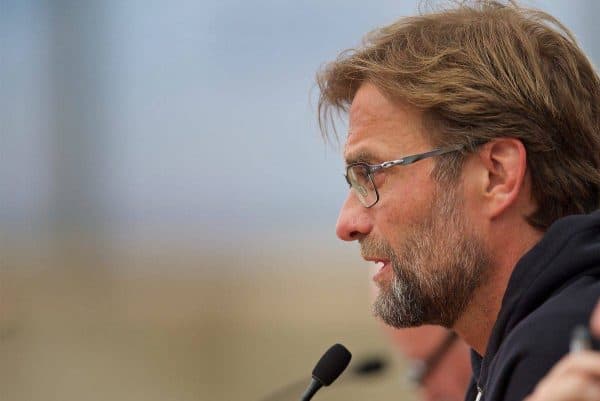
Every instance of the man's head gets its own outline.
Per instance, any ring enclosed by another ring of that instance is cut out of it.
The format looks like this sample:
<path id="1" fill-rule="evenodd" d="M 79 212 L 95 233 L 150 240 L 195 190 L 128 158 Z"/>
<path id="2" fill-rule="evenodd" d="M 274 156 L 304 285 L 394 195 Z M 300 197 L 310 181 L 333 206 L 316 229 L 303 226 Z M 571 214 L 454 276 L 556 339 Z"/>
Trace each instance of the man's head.
<path id="1" fill-rule="evenodd" d="M 341 211 L 336 234 L 344 240 L 360 240 L 364 258 L 382 265 L 374 278 L 382 290 L 375 305 L 377 314 L 396 328 L 432 323 L 452 327 L 469 305 L 475 292 L 490 283 L 497 282 L 495 298 L 510 274 L 496 266 L 512 266 L 554 220 L 568 214 L 590 212 L 600 205 L 600 80 L 564 26 L 547 14 L 491 2 L 478 2 L 472 6 L 461 5 L 454 9 L 405 19 L 371 33 L 363 47 L 343 54 L 317 77 L 321 90 L 319 109 L 322 125 L 333 110 L 349 111 L 349 131 L 344 151 L 351 191 Z M 413 164 L 407 155 L 430 155 Z"/>
<path id="2" fill-rule="evenodd" d="M 468 346 L 451 332 L 438 326 L 422 326 L 417 328 L 403 329 L 387 329 L 391 342 L 407 360 L 409 365 L 409 379 L 417 386 L 421 401 L 463 401 L 471 375 L 470 355 Z"/>
<path id="3" fill-rule="evenodd" d="M 359 89 L 366 83 L 374 85 L 388 99 L 407 103 L 422 111 L 427 140 L 435 147 L 462 145 L 469 147 L 496 138 L 517 138 L 527 149 L 527 167 L 531 178 L 532 196 L 538 206 L 528 217 L 528 221 L 537 228 L 545 229 L 556 219 L 570 214 L 590 212 L 600 206 L 600 135 L 600 82 L 593 68 L 567 29 L 551 16 L 542 12 L 504 5 L 491 1 L 478 1 L 451 9 L 404 19 L 370 33 L 362 47 L 346 52 L 323 69 L 318 78 L 321 94 L 319 109 L 322 127 L 326 126 L 328 114 L 335 109 L 347 110 Z M 439 157 L 435 177 L 439 179 L 457 180 L 465 154 L 455 153 Z"/>

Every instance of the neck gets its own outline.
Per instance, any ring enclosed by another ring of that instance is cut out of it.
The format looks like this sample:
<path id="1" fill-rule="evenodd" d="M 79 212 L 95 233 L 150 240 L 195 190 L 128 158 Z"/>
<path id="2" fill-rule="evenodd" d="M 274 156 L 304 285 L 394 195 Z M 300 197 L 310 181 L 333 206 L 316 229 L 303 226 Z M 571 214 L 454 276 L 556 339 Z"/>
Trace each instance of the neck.
<path id="1" fill-rule="evenodd" d="M 503 298 L 511 275 L 517 263 L 541 238 L 543 234 L 528 225 L 506 231 L 498 230 L 494 232 L 505 233 L 491 240 L 488 249 L 501 251 L 490 251 L 491 261 L 489 268 L 489 273 L 482 285 L 474 292 L 473 297 L 464 312 L 452 328 L 462 337 L 465 342 L 481 356 L 485 355 L 490 337 L 501 307 Z M 519 240 L 515 240 L 518 236 Z"/>
<path id="2" fill-rule="evenodd" d="M 482 285 L 474 294 L 471 301 L 460 318 L 458 319 L 453 328 L 466 343 L 482 357 L 485 353 L 490 336 L 501 306 L 502 299 L 508 280 L 500 277 L 490 278 L 487 284 Z M 502 288 L 497 280 L 502 280 Z"/>

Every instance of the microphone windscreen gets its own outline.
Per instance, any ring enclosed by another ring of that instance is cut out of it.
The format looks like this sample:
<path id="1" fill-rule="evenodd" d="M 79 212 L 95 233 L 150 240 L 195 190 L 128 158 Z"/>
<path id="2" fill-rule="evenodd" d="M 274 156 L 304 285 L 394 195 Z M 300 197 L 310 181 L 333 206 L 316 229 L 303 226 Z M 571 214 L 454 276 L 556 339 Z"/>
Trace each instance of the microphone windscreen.
<path id="1" fill-rule="evenodd" d="M 327 386 L 334 382 L 347 367 L 352 357 L 351 353 L 341 344 L 335 344 L 327 350 L 320 359 L 313 370 L 312 374 L 313 378 L 317 380 L 326 386 Z"/>

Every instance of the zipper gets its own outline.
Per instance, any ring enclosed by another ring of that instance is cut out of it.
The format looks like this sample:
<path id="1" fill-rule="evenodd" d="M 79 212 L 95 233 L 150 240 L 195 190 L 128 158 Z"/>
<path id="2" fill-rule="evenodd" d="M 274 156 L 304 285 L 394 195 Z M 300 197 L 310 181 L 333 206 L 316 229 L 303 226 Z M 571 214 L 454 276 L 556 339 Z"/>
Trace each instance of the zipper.
<path id="1" fill-rule="evenodd" d="M 478 384 L 477 387 L 477 394 L 475 400 L 476 401 L 480 401 L 483 394 L 483 390 Z"/>

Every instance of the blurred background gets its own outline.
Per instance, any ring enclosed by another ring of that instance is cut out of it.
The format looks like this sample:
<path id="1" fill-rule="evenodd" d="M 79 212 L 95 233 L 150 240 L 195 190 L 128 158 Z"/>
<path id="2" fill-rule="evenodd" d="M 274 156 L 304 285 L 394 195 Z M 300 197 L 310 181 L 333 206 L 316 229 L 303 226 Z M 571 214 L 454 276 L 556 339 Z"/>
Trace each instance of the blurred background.
<path id="1" fill-rule="evenodd" d="M 315 71 L 343 50 L 357 45 L 368 30 L 419 10 L 417 0 L 337 1 L 142 0 L 68 1 L 0 0 L 0 401 L 63 400 L 257 400 L 288 382 L 308 377 L 316 360 L 333 342 L 343 342 L 357 359 L 376 353 L 392 353 L 370 312 L 368 267 L 360 260 L 357 246 L 338 242 L 333 231 L 338 209 L 346 194 L 339 148 L 322 143 L 316 120 Z M 543 0 L 525 3 L 551 12 L 572 29 L 590 56 L 597 64 L 600 4 L 593 0 Z M 376 377 L 346 381 L 316 395 L 321 400 L 415 399 L 401 379 L 402 359 L 393 368 Z"/>

